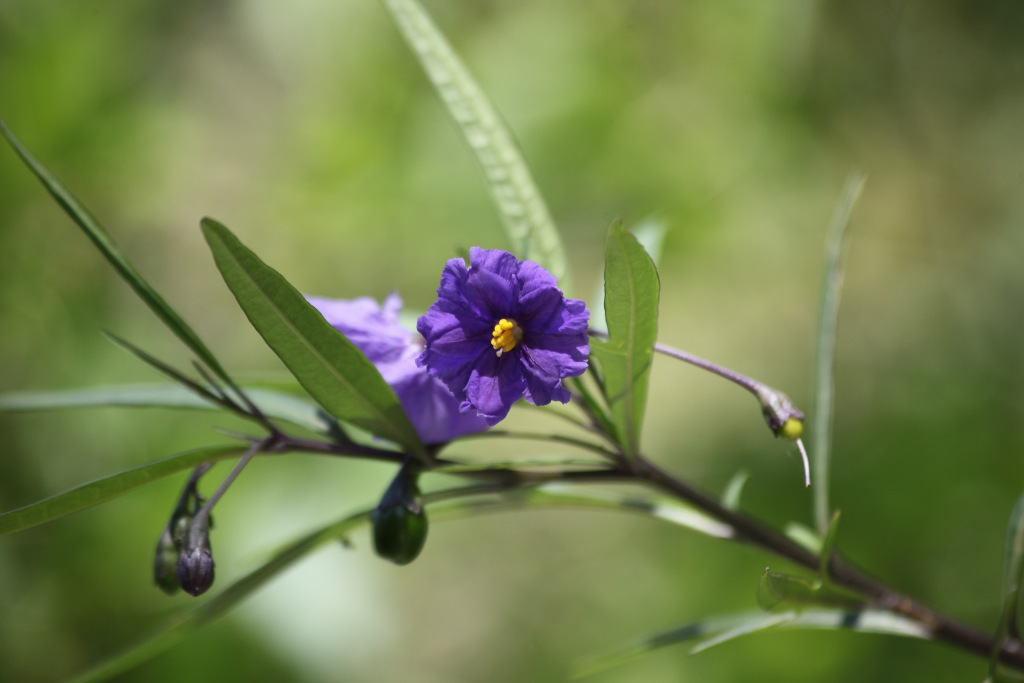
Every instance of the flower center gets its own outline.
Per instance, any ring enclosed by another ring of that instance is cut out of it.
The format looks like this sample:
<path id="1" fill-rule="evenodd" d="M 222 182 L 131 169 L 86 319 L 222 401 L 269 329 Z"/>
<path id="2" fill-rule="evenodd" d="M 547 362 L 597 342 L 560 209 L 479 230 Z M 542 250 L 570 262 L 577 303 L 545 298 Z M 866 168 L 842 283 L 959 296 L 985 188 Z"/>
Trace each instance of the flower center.
<path id="1" fill-rule="evenodd" d="M 503 318 L 496 323 L 493 330 L 491 344 L 496 351 L 499 358 L 504 352 L 512 351 L 521 340 L 523 335 L 523 331 L 514 320 L 506 319 Z"/>

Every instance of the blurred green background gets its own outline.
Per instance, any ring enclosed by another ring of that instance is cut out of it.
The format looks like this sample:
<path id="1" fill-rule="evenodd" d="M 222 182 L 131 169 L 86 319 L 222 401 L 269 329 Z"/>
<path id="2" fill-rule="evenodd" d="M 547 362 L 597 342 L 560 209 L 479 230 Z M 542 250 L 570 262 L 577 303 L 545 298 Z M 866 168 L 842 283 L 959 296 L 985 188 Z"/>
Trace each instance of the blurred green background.
<path id="1" fill-rule="evenodd" d="M 854 219 L 838 344 L 833 503 L 844 512 L 839 544 L 854 559 L 901 590 L 987 630 L 997 623 L 1004 526 L 1024 479 L 1024 319 L 1024 40 L 1024 3 L 1014 0 L 624 2 L 620 0 L 429 0 L 427 6 L 512 126 L 569 245 L 578 295 L 587 298 L 598 278 L 605 227 L 617 216 L 632 224 L 654 215 L 669 226 L 662 264 L 661 339 L 760 378 L 808 406 L 824 232 L 846 176 L 858 168 L 869 177 Z M 197 227 L 202 215 L 216 216 L 303 291 L 340 298 L 400 292 L 411 310 L 430 305 L 443 261 L 465 245 L 506 246 L 478 168 L 380 3 L 371 0 L 221 1 L 7 0 L 0 4 L 0 117 L 101 218 L 140 268 L 240 377 L 282 377 L 280 366 L 245 321 L 213 266 Z M 753 609 L 756 580 L 764 567 L 792 569 L 760 552 L 714 541 L 637 516 L 556 511 L 496 515 L 435 526 L 423 557 L 401 570 L 374 558 L 365 531 L 354 536 L 355 551 L 327 547 L 220 621 L 130 674 L 125 681 L 559 681 L 585 658 L 649 633 L 724 611 Z M 97 508 L 0 540 L 0 681 L 58 681 L 131 644 L 188 606 L 189 597 L 167 598 L 150 584 L 151 552 L 183 477 L 165 479 Z M 189 359 L 6 148 L 0 150 L 0 392 L 153 381 L 154 374 L 100 336 L 106 328 L 183 367 Z M 741 468 L 751 472 L 743 507 L 775 524 L 811 518 L 794 449 L 770 437 L 750 396 L 692 368 L 657 359 L 645 437 L 648 455 L 680 476 L 716 493 Z M 222 438 L 211 430 L 241 427 L 234 419 L 156 410 L 93 410 L 1 416 L 0 509 L 12 509 L 101 476 Z M 662 681 L 981 680 L 986 663 L 942 645 L 851 633 L 773 632 L 746 638 L 691 658 L 678 646 L 590 678 L 595 682 Z M 213 541 L 221 589 L 294 535 L 377 500 L 390 472 L 377 465 L 298 456 L 256 461 L 218 506 Z M 557 428 L 516 415 L 511 424 Z M 531 458 L 553 450 L 534 443 Z"/>

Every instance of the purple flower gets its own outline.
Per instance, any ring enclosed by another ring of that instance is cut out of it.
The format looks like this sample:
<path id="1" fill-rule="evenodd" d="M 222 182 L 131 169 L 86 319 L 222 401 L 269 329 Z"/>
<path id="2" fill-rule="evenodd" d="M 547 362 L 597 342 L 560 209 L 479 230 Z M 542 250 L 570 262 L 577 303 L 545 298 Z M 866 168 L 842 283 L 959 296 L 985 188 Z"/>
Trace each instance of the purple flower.
<path id="1" fill-rule="evenodd" d="M 461 411 L 479 413 L 491 426 L 504 418 L 514 402 L 523 396 L 533 405 L 545 405 L 554 400 L 567 403 L 571 394 L 562 384 L 562 379 L 580 375 L 586 370 L 589 350 L 587 329 L 588 312 L 583 301 L 566 299 L 556 285 L 555 278 L 537 263 L 519 260 L 506 251 L 471 248 L 469 268 L 460 258 L 447 261 L 441 277 L 437 300 L 418 321 L 417 328 L 426 340 L 426 347 L 417 362 L 442 381 L 460 402 Z"/>
<path id="2" fill-rule="evenodd" d="M 392 293 L 381 306 L 371 298 L 365 297 L 353 300 L 336 300 L 313 297 L 306 298 L 324 317 L 333 326 L 346 336 L 377 368 L 396 394 L 411 423 L 424 443 L 433 444 L 448 441 L 458 436 L 485 430 L 488 426 L 483 419 L 475 415 L 460 412 L 459 403 L 443 384 L 417 365 L 416 359 L 423 347 L 419 336 L 401 326 L 397 319 L 402 305 L 401 298 Z"/>

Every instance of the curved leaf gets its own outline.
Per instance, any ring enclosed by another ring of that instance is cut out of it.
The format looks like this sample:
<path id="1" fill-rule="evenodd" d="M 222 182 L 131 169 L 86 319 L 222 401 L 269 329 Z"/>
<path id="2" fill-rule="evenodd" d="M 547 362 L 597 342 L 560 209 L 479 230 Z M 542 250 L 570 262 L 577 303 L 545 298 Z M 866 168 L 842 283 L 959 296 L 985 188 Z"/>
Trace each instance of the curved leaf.
<path id="1" fill-rule="evenodd" d="M 559 280 L 563 292 L 571 289 L 563 244 L 545 203 L 532 177 L 512 134 L 495 109 L 419 2 L 415 0 L 383 0 L 385 4 L 417 57 L 442 101 L 482 166 L 491 194 L 496 204 L 507 235 L 518 257 L 540 263 Z"/>
<path id="2" fill-rule="evenodd" d="M 212 219 L 202 220 L 202 228 L 223 277 L 253 326 L 311 396 L 332 415 L 399 444 L 422 460 L 427 461 L 429 457 L 394 393 L 371 362 L 337 330 L 289 283 L 276 271 L 264 263 L 225 227 Z"/>
<path id="3" fill-rule="evenodd" d="M 656 338 L 660 283 L 655 266 L 636 238 L 627 232 L 619 220 L 609 227 L 606 251 L 605 274 L 605 311 L 609 331 L 607 339 L 593 339 L 591 347 L 601 366 L 607 400 L 623 451 L 628 456 L 636 456 L 639 452 L 640 430 L 645 409 L 649 375 Z"/>
<path id="4" fill-rule="evenodd" d="M 814 378 L 814 398 L 811 413 L 813 417 L 811 451 L 813 455 L 814 485 L 814 513 L 817 532 L 823 535 L 827 532 L 832 516 L 829 501 L 831 434 L 833 414 L 834 372 L 837 326 L 843 274 L 843 259 L 846 230 L 854 207 L 864 186 L 865 176 L 861 173 L 853 173 L 847 180 L 833 216 L 826 239 L 826 260 L 821 291 L 821 301 L 819 310 Z"/>
<path id="5" fill-rule="evenodd" d="M 239 454 L 244 450 L 236 446 L 217 446 L 197 449 L 121 472 L 114 475 L 79 486 L 66 492 L 8 512 L 0 514 L 0 535 L 23 530 L 96 505 L 112 499 L 128 491 L 158 479 L 195 466 L 201 463 L 225 459 Z"/>

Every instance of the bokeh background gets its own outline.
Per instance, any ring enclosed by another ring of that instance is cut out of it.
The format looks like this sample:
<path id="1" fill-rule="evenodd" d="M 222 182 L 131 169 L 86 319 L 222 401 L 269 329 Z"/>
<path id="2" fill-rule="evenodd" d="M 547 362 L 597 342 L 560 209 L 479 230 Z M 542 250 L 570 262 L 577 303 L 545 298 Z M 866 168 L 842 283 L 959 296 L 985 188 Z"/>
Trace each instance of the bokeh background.
<path id="1" fill-rule="evenodd" d="M 838 346 L 833 502 L 843 513 L 840 547 L 897 588 L 988 630 L 997 623 L 1004 525 L 1024 482 L 1024 271 L 1024 5 L 1016 0 L 904 0 L 657 3 L 615 0 L 428 0 L 429 9 L 511 124 L 568 243 L 579 298 L 597 285 L 605 227 L 618 216 L 631 225 L 655 216 L 668 226 L 662 262 L 661 339 L 765 380 L 808 406 L 824 233 L 845 178 L 857 168 L 869 177 L 853 223 Z M 282 370 L 240 313 L 212 263 L 197 226 L 202 215 L 217 217 L 303 291 L 326 296 L 380 298 L 397 289 L 413 311 L 430 305 L 442 263 L 462 246 L 506 246 L 478 168 L 379 1 L 222 1 L 7 0 L 0 4 L 0 117 L 100 217 L 141 269 L 241 378 L 282 378 Z M 588 657 L 652 632 L 722 612 L 755 608 L 754 587 L 763 568 L 791 569 L 768 556 L 634 516 L 565 510 L 496 515 L 435 525 L 422 558 L 400 569 L 375 558 L 365 532 L 354 535 L 355 550 L 327 547 L 220 620 L 120 680 L 130 681 L 559 681 Z M 188 607 L 191 597 L 167 598 L 150 584 L 150 554 L 185 475 L 157 482 L 95 509 L 0 539 L 0 681 L 62 680 L 129 645 Z M 106 328 L 183 367 L 189 359 L 5 147 L 0 154 L 0 391 L 35 390 L 154 380 L 156 375 L 101 337 Z M 770 437 L 749 395 L 693 368 L 657 359 L 645 435 L 647 453 L 679 476 L 717 493 L 739 469 L 750 471 L 744 508 L 777 524 L 810 520 L 811 500 L 792 449 Z M 691 658 L 682 647 L 665 649 L 592 678 L 594 682 L 661 681 L 981 680 L 985 662 L 941 645 L 852 633 L 771 632 L 742 639 Z M 154 410 L 108 410 L 0 416 L 0 509 L 12 509 L 98 477 L 221 439 L 213 430 L 241 426 L 228 418 Z M 256 461 L 218 506 L 213 541 L 221 589 L 294 535 L 376 501 L 390 473 L 379 465 L 298 456 Z M 537 458 L 555 450 L 535 443 L 519 454 Z"/>

